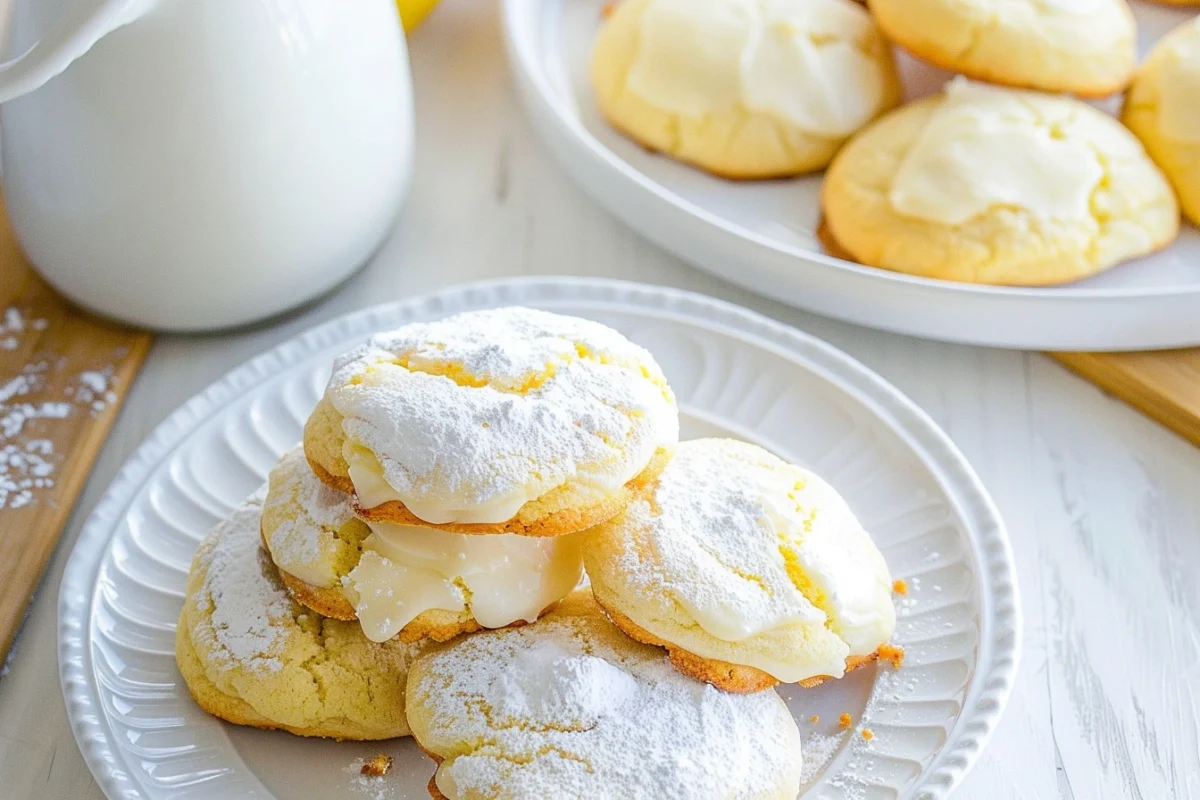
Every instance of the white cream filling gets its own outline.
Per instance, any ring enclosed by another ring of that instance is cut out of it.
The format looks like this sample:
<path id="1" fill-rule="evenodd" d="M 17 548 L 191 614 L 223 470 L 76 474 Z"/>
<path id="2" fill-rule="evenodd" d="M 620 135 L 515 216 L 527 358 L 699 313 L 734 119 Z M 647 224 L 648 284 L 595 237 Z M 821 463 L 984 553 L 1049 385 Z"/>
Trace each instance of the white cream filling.
<path id="1" fill-rule="evenodd" d="M 343 449 L 358 504 L 363 508 L 373 508 L 390 501 L 400 502 L 418 518 L 431 524 L 462 523 L 499 523 L 511 520 L 525 503 L 535 500 L 545 493 L 545 487 L 538 485 L 525 487 L 519 492 L 496 495 L 467 507 L 457 507 L 446 497 L 420 497 L 403 495 L 387 482 L 377 459 L 369 451 L 346 438 Z M 636 462 L 629 462 L 622 471 L 591 474 L 576 474 L 573 487 L 577 506 L 586 506 L 600 502 L 617 491 L 641 471 Z"/>
<path id="2" fill-rule="evenodd" d="M 828 677 L 836 679 L 845 676 L 845 662 L 848 651 L 843 648 L 836 648 L 837 655 L 826 660 L 811 659 L 799 665 L 795 662 L 768 658 L 759 654 L 750 654 L 745 658 L 746 666 L 753 667 L 767 673 L 782 683 L 795 683 L 815 677 Z"/>
<path id="3" fill-rule="evenodd" d="M 468 507 L 457 507 L 452 498 L 409 495 L 403 495 L 387 482 L 377 459 L 363 447 L 355 445 L 348 437 L 342 449 L 349 467 L 349 474 L 358 503 L 362 508 L 372 508 L 390 501 L 398 501 L 420 519 L 431 524 L 464 523 L 499 523 L 512 519 L 524 504 L 539 497 L 544 487 L 533 485 L 505 493 L 497 493 Z"/>
<path id="4" fill-rule="evenodd" d="M 387 641 L 423 612 L 436 609 L 456 613 L 468 610 L 483 627 L 498 628 L 519 620 L 534 621 L 546 607 L 563 598 L 577 585 L 583 572 L 580 536 L 530 537 L 506 534 L 466 535 L 426 528 L 373 522 L 358 565 L 345 577 L 344 590 L 354 606 L 364 632 L 371 641 Z"/>
<path id="5" fill-rule="evenodd" d="M 988 87 L 958 79 L 949 85 L 942 105 L 934 112 L 900 166 L 888 196 L 893 209 L 904 215 L 947 225 L 960 225 L 996 207 L 1022 209 L 1040 218 L 1066 221 L 1090 219 L 1090 197 L 1105 173 L 1095 153 L 1081 142 L 1068 140 L 1053 126 L 1045 123 L 1030 104 L 1026 93 Z"/>
<path id="6" fill-rule="evenodd" d="M 1047 12 L 1078 15 L 1087 14 L 1095 11 L 1107 4 L 1109 0 L 1020 0 L 1020 2 L 1034 5 Z M 1013 1 L 1011 0 L 1002 0 L 998 5 L 1002 6 Z"/>
<path id="7" fill-rule="evenodd" d="M 773 115 L 814 135 L 845 137 L 868 121 L 878 109 L 886 90 L 885 76 L 877 59 L 861 47 L 878 36 L 866 11 L 843 0 L 653 0 L 642 14 L 638 52 L 625 81 L 627 89 L 661 110 L 697 119 L 741 106 L 749 111 Z"/>

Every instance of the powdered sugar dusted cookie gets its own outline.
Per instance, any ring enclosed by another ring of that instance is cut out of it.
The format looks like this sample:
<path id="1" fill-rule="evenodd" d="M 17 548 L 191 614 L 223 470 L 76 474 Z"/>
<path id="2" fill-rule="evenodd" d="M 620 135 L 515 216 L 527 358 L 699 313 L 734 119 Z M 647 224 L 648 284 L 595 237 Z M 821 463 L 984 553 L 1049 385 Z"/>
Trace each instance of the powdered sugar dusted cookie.
<path id="1" fill-rule="evenodd" d="M 430 638 L 443 642 L 461 633 L 531 621 L 575 588 L 582 574 L 581 540 L 578 534 L 554 537 L 529 537 L 510 534 L 475 536 L 426 527 L 362 521 L 354 517 L 351 498 L 319 481 L 312 473 L 299 446 L 283 456 L 271 472 L 262 523 L 263 537 L 285 584 L 299 602 L 329 617 L 359 621 L 368 639 L 381 642 L 398 635 L 404 642 Z"/>
<path id="2" fill-rule="evenodd" d="M 503 308 L 465 313 L 380 334 L 337 361 L 325 395 L 305 429 L 305 451 L 317 475 L 336 487 L 352 486 L 360 515 L 371 520 L 436 527 L 467 533 L 514 533 L 549 537 L 581 530 L 619 513 L 636 490 L 661 470 L 679 436 L 675 399 L 652 355 L 611 329 L 595 322 L 524 308 Z"/>
<path id="3" fill-rule="evenodd" d="M 352 498 L 320 481 L 309 468 L 301 447 L 296 447 L 284 455 L 270 472 L 261 525 L 263 539 L 285 583 L 300 602 L 326 616 L 344 620 L 356 620 L 354 607 L 344 596 L 342 580 L 359 562 L 364 540 L 371 534 L 368 525 L 354 516 Z"/>
<path id="4" fill-rule="evenodd" d="M 884 559 L 843 499 L 820 478 L 753 445 L 732 440 L 708 439 L 684 442 L 647 497 L 631 504 L 624 514 L 588 533 L 584 559 L 596 599 L 619 627 L 637 640 L 668 647 L 672 662 L 685 673 L 732 692 L 756 692 L 780 682 L 811 684 L 873 660 L 892 634 L 895 622 L 891 579 Z"/>
<path id="5" fill-rule="evenodd" d="M 799 790 L 801 755 L 800 734 L 784 702 L 773 692 L 731 696 L 673 671 L 661 650 L 633 642 L 608 622 L 586 593 L 577 593 L 534 625 L 479 634 L 431 650 L 416 663 L 408 678 L 407 698 L 414 738 L 440 764 L 430 786 L 431 794 L 453 800 L 495 798 L 747 798 L 794 798 Z"/>
<path id="6" fill-rule="evenodd" d="M 395 640 L 380 644 L 367 640 L 356 623 L 323 618 L 296 603 L 280 581 L 260 538 L 260 517 L 264 493 L 260 490 L 210 533 L 194 556 L 176 636 L 176 655 L 179 669 L 195 701 L 208 713 L 237 724 L 288 731 L 299 735 L 361 740 L 385 739 L 409 734 L 403 688 L 409 666 L 420 647 Z"/>

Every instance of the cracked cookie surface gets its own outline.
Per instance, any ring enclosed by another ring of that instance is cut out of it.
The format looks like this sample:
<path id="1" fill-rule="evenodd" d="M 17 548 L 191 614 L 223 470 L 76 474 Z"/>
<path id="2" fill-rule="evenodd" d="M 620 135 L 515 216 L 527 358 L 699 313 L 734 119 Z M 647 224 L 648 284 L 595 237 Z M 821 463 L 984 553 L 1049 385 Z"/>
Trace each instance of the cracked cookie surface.
<path id="1" fill-rule="evenodd" d="M 359 515 L 368 520 L 434 527 L 469 534 L 506 533 L 549 537 L 582 530 L 617 513 L 637 490 L 661 469 L 679 437 L 676 401 L 653 357 L 606 325 L 522 307 L 462 313 L 436 322 L 414 324 L 381 335 L 337 360 L 325 395 L 305 427 L 305 452 L 317 475 L 334 486 L 353 488 Z"/>
<path id="2" fill-rule="evenodd" d="M 870 10 L 887 37 L 923 61 L 969 77 L 1010 86 L 1076 94 L 1089 97 L 1104 96 L 1120 90 L 1128 83 L 1136 64 L 1136 25 L 1127 0 L 868 0 Z"/>
<path id="3" fill-rule="evenodd" d="M 941 94 L 900 108 L 868 127 L 839 153 L 825 177 L 821 196 L 827 230 L 839 249 L 863 264 L 930 278 L 991 284 L 1046 285 L 1081 279 L 1165 246 L 1178 234 L 1179 216 L 1175 193 L 1134 136 L 1116 120 L 1084 103 L 1070 98 L 982 85 L 958 79 Z"/>
<path id="4" fill-rule="evenodd" d="M 403 688 L 409 666 L 421 647 L 394 640 L 380 644 L 369 641 L 356 623 L 323 618 L 294 601 L 281 581 L 261 538 L 261 515 L 265 486 L 214 528 L 194 556 L 176 635 L 176 658 L 181 673 L 194 699 L 206 712 L 236 724 L 288 731 L 298 735 L 357 740 L 384 739 L 408 735 Z"/>
<path id="5" fill-rule="evenodd" d="M 407 693 L 410 719 L 417 743 L 439 763 L 430 794 L 451 799 L 581 797 L 596 798 L 794 798 L 799 788 L 801 745 L 795 722 L 783 701 L 772 691 L 751 695 L 729 695 L 673 671 L 662 651 L 628 639 L 606 619 L 586 592 L 577 592 L 537 623 L 521 628 L 483 633 L 430 649 L 410 671 Z"/>
<path id="6" fill-rule="evenodd" d="M 889 572 L 881 554 L 840 496 L 818 476 L 785 462 L 757 446 L 735 440 L 705 439 L 684 442 L 646 499 L 631 504 L 624 514 L 590 532 L 585 543 L 585 562 L 596 599 L 624 632 L 641 641 L 669 648 L 672 662 L 685 673 L 732 692 L 754 692 L 781 682 L 810 684 L 869 662 L 894 631 L 895 617 Z"/>
<path id="7" fill-rule="evenodd" d="M 847 137 L 871 119 L 900 102 L 901 88 L 891 50 L 866 12 L 850 0 L 626 0 L 618 4 L 599 32 L 591 62 L 591 79 L 599 106 L 609 123 L 644 146 L 725 178 L 758 179 L 802 174 L 824 167 Z"/>

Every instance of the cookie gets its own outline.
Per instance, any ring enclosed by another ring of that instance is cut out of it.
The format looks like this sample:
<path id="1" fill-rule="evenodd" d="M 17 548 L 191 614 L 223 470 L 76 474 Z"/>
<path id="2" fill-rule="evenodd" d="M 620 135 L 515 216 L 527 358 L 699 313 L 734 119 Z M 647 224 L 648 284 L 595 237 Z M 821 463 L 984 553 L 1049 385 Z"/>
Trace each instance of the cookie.
<path id="1" fill-rule="evenodd" d="M 284 455 L 270 472 L 261 525 L 263 540 L 286 585 L 299 602 L 325 616 L 343 620 L 357 619 L 353 605 L 344 596 L 342 581 L 359 562 L 364 541 L 372 534 L 367 524 L 354 516 L 352 497 L 323 483 L 310 470 L 301 447 L 296 447 Z"/>
<path id="2" fill-rule="evenodd" d="M 408 670 L 420 647 L 395 640 L 380 644 L 369 641 L 355 623 L 324 618 L 295 603 L 281 582 L 260 537 L 263 493 L 261 489 L 215 528 L 198 548 L 189 573 L 185 600 L 176 632 L 176 659 L 192 697 L 208 713 L 235 724 L 285 730 L 298 735 L 357 740 L 376 740 L 408 735 L 403 688 Z"/>
<path id="3" fill-rule="evenodd" d="M 822 186 L 822 204 L 828 232 L 839 247 L 863 264 L 930 278 L 991 284 L 1042 285 L 1075 281 L 1160 248 L 1176 238 L 1179 223 L 1178 206 L 1169 184 L 1134 136 L 1115 119 L 1075 99 L 976 84 L 960 79 L 951 83 L 942 94 L 905 106 L 874 123 L 851 141 L 834 160 Z"/>
<path id="4" fill-rule="evenodd" d="M 381 334 L 337 360 L 326 392 L 305 429 L 304 451 L 319 478 L 336 487 L 352 486 L 359 515 L 366 520 L 432 527 L 464 533 L 554 536 L 580 531 L 618 513 L 661 469 L 679 437 L 676 400 L 651 354 L 600 323 L 524 308 L 503 308 L 466 313 Z"/>
<path id="5" fill-rule="evenodd" d="M 414 665 L 406 685 L 410 720 L 417 743 L 439 763 L 429 790 L 434 797 L 479 799 L 553 797 L 690 799 L 695 798 L 795 798 L 800 786 L 801 742 L 795 722 L 778 694 L 728 695 L 673 671 L 662 651 L 630 640 L 610 623 L 585 593 L 577 593 L 537 623 L 521 628 L 482 633 L 433 648 Z"/>
<path id="6" fill-rule="evenodd" d="M 850 0 L 622 0 L 602 26 L 591 59 L 591 80 L 600 110 L 611 125 L 644 146 L 728 179 L 758 179 L 797 175 L 824 168 L 842 143 L 865 123 L 901 102 L 902 92 L 892 52 L 866 11 Z"/>
<path id="7" fill-rule="evenodd" d="M 757 692 L 781 682 L 812 685 L 874 660 L 895 629 L 895 611 L 891 596 L 892 583 L 885 560 L 842 498 L 820 478 L 753 445 L 725 438 L 684 442 L 648 497 L 635 502 L 620 516 L 590 532 L 585 543 L 585 562 L 595 598 L 620 628 L 637 640 L 666 647 L 678 670 L 730 692 Z"/>
<path id="8" fill-rule="evenodd" d="M 380 643 L 398 635 L 402 641 L 447 640 L 463 633 L 532 621 L 575 588 L 583 572 L 580 536 L 526 537 L 510 534 L 476 536 L 423 527 L 361 521 L 354 516 L 351 498 L 325 485 L 311 471 L 299 446 L 283 456 L 271 472 L 262 519 L 262 536 L 286 586 L 296 600 L 324 615 L 346 620 L 358 620 L 367 638 Z"/>
<path id="9" fill-rule="evenodd" d="M 1142 142 L 1150 156 L 1164 172 L 1177 192 L 1184 215 L 1194 223 L 1200 225 L 1200 18 L 1195 18 L 1177 27 L 1155 45 L 1140 68 L 1126 97 L 1121 119 Z"/>
<path id="10" fill-rule="evenodd" d="M 868 7 L 886 36 L 921 60 L 968 77 L 1009 86 L 1097 97 L 1115 93 L 1127 85 L 1137 63 L 1136 24 L 1127 0 L 869 0 Z"/>

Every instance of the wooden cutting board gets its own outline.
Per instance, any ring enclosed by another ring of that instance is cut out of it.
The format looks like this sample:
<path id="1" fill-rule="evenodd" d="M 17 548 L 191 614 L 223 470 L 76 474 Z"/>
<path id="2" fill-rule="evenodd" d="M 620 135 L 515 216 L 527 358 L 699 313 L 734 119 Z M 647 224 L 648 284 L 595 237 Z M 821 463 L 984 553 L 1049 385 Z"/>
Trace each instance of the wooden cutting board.
<path id="1" fill-rule="evenodd" d="M 16 245 L 0 200 L 0 665 L 4 662 L 33 593 L 100 448 L 152 342 L 150 334 L 101 321 L 71 306 L 32 271 Z"/>
<path id="2" fill-rule="evenodd" d="M 1070 369 L 1128 403 L 1200 447 L 1200 347 L 1169 351 L 1125 353 L 1055 353 L 1049 354 Z"/>

